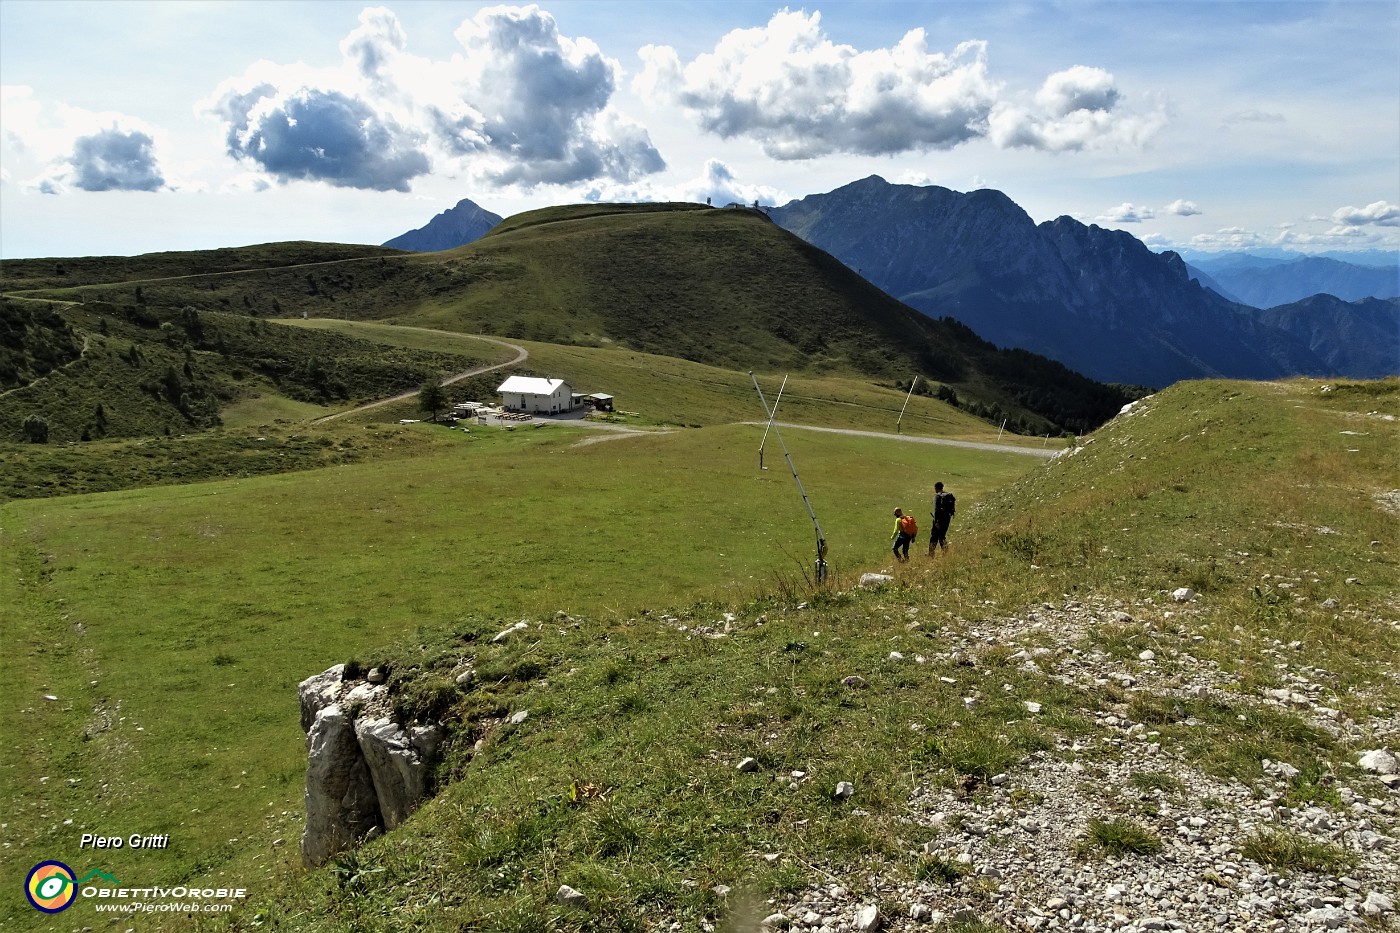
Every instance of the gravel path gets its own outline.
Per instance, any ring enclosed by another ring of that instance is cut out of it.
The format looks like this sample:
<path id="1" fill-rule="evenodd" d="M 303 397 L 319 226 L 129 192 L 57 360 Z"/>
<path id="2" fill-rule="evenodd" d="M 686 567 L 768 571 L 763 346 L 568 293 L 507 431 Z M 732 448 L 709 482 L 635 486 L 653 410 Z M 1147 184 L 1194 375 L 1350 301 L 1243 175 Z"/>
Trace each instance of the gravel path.
<path id="1" fill-rule="evenodd" d="M 1400 879 L 1400 777 L 1351 770 L 1336 774 L 1333 803 L 1295 802 L 1288 797 L 1296 771 L 1289 762 L 1260 761 L 1257 776 L 1247 782 L 1222 780 L 1205 773 L 1156 730 L 1117 711 L 1095 713 L 1096 734 L 1058 740 L 1054 749 L 1034 753 L 972 794 L 920 782 L 911 788 L 902 818 L 921 847 L 909 857 L 937 867 L 926 880 L 909 881 L 909 870 L 872 865 L 847 878 L 825 877 L 786 897 L 769 901 L 763 929 L 798 932 L 982 930 L 979 921 L 1015 931 L 1290 933 L 1396 930 Z M 1241 694 L 1234 677 L 1190 653 L 1201 637 L 1193 633 L 1194 605 L 1131 604 L 1089 597 L 972 624 L 941 646 L 941 661 L 996 646 L 1017 650 L 1010 660 L 1066 684 L 1088 689 L 1107 684 L 1160 697 L 1217 698 L 1295 713 L 1355 751 L 1397 746 L 1400 724 L 1387 717 L 1354 722 L 1337 711 L 1328 673 L 1294 662 L 1281 664 L 1293 689 Z M 1250 858 L 1252 841 L 1275 838 L 1343 853 L 1349 863 L 1336 871 L 1281 870 Z M 1141 625 L 1154 636 L 1155 648 L 1131 663 L 1076 646 L 1094 625 Z M 1138 826 L 1156 840 L 1156 851 L 1108 853 L 1086 842 L 1094 820 Z M 968 704 L 993 685 L 970 682 Z M 1027 716 L 1042 715 L 1039 702 L 1027 695 Z"/>
<path id="2" fill-rule="evenodd" d="M 984 442 L 961 441 L 948 439 L 885 433 L 860 430 L 818 427 L 784 422 L 773 422 L 777 427 L 898 441 L 957 447 L 1027 455 L 1048 459 L 1059 453 L 1059 449 L 1040 449 Z M 747 425 L 764 426 L 768 422 L 743 422 Z"/>

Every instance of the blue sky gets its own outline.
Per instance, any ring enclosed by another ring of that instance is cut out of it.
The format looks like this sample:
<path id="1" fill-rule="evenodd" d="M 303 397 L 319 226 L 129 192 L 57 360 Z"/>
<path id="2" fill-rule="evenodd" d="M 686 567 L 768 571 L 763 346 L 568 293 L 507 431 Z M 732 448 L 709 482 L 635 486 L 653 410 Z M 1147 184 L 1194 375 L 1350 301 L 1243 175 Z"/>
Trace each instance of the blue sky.
<path id="1" fill-rule="evenodd" d="M 715 199 L 780 204 L 876 173 L 893 182 L 1002 190 L 1040 222 L 1063 215 L 1132 233 L 1153 247 L 1201 250 L 1283 247 L 1300 251 L 1400 249 L 1400 3 L 1200 0 L 1091 2 L 835 2 L 786 7 L 771 3 L 578 0 L 517 7 L 471 3 L 266 0 L 0 0 L 0 257 L 69 256 L 206 248 L 295 239 L 376 244 L 424 223 L 465 196 L 502 215 L 551 204 L 593 200 Z"/>

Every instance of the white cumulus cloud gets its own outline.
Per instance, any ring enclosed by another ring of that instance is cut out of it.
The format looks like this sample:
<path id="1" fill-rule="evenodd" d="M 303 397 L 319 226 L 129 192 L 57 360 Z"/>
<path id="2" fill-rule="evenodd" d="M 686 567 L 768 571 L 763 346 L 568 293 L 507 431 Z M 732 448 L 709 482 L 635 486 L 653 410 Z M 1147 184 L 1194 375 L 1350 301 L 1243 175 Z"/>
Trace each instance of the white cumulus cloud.
<path id="1" fill-rule="evenodd" d="M 713 49 L 684 64 L 669 46 L 646 46 L 639 52 L 646 66 L 633 83 L 634 91 L 661 104 L 685 107 L 705 130 L 726 139 L 744 137 L 759 141 L 767 155 L 780 159 L 808 159 L 837 152 L 876 155 L 950 148 L 981 135 L 997 91 L 988 76 L 984 42 L 964 42 L 949 53 L 930 51 L 923 29 L 910 30 L 895 47 L 865 51 L 833 42 L 821 31 L 820 13 L 782 10 L 763 27 L 729 31 Z"/>
<path id="2" fill-rule="evenodd" d="M 726 163 L 716 159 L 708 159 L 699 176 L 669 185 L 656 184 L 648 181 L 624 185 L 614 184 L 596 185 L 581 194 L 585 200 L 607 202 L 652 202 L 675 201 L 698 203 L 707 201 L 718 208 L 733 203 L 751 205 L 756 201 L 761 205 L 776 205 L 787 200 L 784 193 L 770 186 L 748 183 L 740 181 Z"/>
<path id="3" fill-rule="evenodd" d="M 1029 105 L 1004 100 L 998 102 L 989 118 L 988 136 L 999 148 L 1026 148 L 1056 152 L 1125 146 L 1135 148 L 1143 146 L 1166 123 L 1166 113 L 1160 106 L 1145 112 L 1132 112 L 1120 107 L 1123 97 L 1112 74 L 1102 69 L 1078 65 L 1047 77 Z"/>
<path id="4" fill-rule="evenodd" d="M 1111 223 L 1139 223 L 1153 218 L 1155 214 L 1151 208 L 1136 206 L 1125 201 L 1123 204 L 1110 208 L 1095 219 L 1100 222 Z"/>
<path id="5" fill-rule="evenodd" d="M 662 169 L 665 164 L 642 128 L 609 106 L 621 71 L 590 39 L 562 36 L 553 17 L 536 7 L 497 6 L 480 10 L 453 33 L 464 51 L 439 62 L 410 53 L 408 36 L 394 13 L 383 6 L 363 9 L 357 26 L 340 44 L 341 64 L 324 69 L 257 61 L 240 76 L 224 81 L 200 107 L 225 125 L 227 153 L 282 183 L 312 179 L 336 186 L 378 190 L 409 190 L 414 179 L 438 168 L 448 172 L 463 169 L 488 184 L 526 187 L 602 179 L 628 181 Z"/>
<path id="6" fill-rule="evenodd" d="M 1202 214 L 1203 212 L 1198 205 L 1191 201 L 1182 199 L 1178 199 L 1165 206 L 1163 212 L 1169 214 L 1183 217 L 1196 216 Z"/>
<path id="7" fill-rule="evenodd" d="M 1213 233 L 1200 234 L 1192 237 L 1190 242 L 1193 247 L 1207 251 L 1220 250 L 1241 250 L 1269 245 L 1268 239 L 1255 232 L 1237 227 L 1221 229 Z"/>
<path id="8" fill-rule="evenodd" d="M 58 194 L 74 190 L 93 192 L 120 191 L 157 191 L 170 187 L 158 155 L 160 133 L 136 117 L 114 112 L 94 112 L 81 108 L 38 100 L 29 86 L 7 86 L 0 89 L 0 145 L 7 156 L 39 170 L 39 174 L 28 181 L 26 186 L 43 193 Z"/>
<path id="9" fill-rule="evenodd" d="M 1400 207 L 1384 201 L 1377 201 L 1360 208 L 1348 206 L 1341 208 L 1334 212 L 1331 219 L 1336 224 L 1343 227 L 1352 227 L 1369 225 L 1386 226 L 1400 226 Z"/>

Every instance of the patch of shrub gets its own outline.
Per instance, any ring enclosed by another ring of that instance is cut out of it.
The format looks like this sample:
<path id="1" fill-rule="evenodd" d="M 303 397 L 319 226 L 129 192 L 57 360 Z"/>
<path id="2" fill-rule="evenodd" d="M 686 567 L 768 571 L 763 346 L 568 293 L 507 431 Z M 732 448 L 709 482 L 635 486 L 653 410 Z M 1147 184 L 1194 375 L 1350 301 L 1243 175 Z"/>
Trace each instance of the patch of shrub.
<path id="1" fill-rule="evenodd" d="M 405 726 L 414 722 L 442 721 L 460 697 L 460 690 L 454 681 L 446 676 L 429 674 L 408 681 L 402 685 L 392 702 L 392 717 L 395 722 Z"/>

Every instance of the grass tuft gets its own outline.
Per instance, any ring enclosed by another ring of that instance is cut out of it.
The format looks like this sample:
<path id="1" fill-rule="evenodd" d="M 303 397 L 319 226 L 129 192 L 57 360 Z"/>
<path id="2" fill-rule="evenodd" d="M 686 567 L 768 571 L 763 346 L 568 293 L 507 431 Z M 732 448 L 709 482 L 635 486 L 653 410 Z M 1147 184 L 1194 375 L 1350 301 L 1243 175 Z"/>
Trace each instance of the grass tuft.
<path id="1" fill-rule="evenodd" d="M 1121 819 L 1105 820 L 1095 818 L 1090 820 L 1086 833 L 1076 844 L 1076 853 L 1082 857 L 1097 853 L 1119 856 L 1130 854 L 1139 855 L 1150 855 L 1160 850 L 1163 844 L 1157 835 L 1133 822 Z"/>
<path id="2" fill-rule="evenodd" d="M 1283 830 L 1265 830 L 1252 835 L 1240 848 L 1244 856 L 1261 864 L 1285 871 L 1301 871 L 1322 874 L 1339 874 L 1355 866 L 1356 860 L 1352 854 L 1333 844 L 1315 841 L 1304 836 Z"/>

